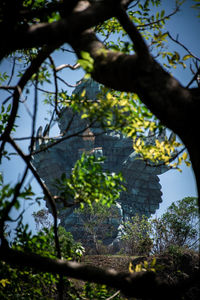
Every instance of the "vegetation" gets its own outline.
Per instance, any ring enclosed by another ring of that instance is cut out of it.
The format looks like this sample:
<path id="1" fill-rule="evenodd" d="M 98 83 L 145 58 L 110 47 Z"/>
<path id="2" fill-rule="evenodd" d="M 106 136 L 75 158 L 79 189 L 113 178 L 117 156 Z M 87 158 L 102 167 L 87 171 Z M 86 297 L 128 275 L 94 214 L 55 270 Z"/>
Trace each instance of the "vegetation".
<path id="1" fill-rule="evenodd" d="M 135 255 L 149 255 L 150 252 L 153 244 L 151 237 L 151 224 L 147 217 L 145 216 L 141 216 L 137 215 L 133 217 L 132 217 L 130 221 L 128 221 L 124 222 L 122 229 L 122 247 L 121 251 L 126 253 L 132 256 Z"/>
<path id="2" fill-rule="evenodd" d="M 54 299 L 57 297 L 60 281 L 58 275 L 45 272 L 37 272 L 32 268 L 18 268 L 15 264 L 11 266 L 2 261 L 0 263 L 0 293 L 1 299 Z M 54 242 L 53 229 L 48 229 L 43 226 L 43 230 L 34 235 L 28 230 L 28 226 L 25 226 L 20 222 L 16 230 L 16 235 L 10 246 L 16 251 L 24 251 L 28 253 L 32 253 L 55 259 L 56 255 Z M 85 249 L 78 243 L 75 243 L 71 234 L 66 232 L 64 228 L 60 227 L 59 226 L 58 231 L 59 240 L 63 259 L 70 260 L 75 260 L 79 261 Z M 63 293 L 68 293 L 70 298 L 71 291 L 76 297 L 76 292 L 72 287 L 68 279 L 65 277 L 61 279 L 64 287 Z M 70 299 L 73 299 L 72 295 Z"/>
<path id="3" fill-rule="evenodd" d="M 10 70 L 0 73 L 2 97 L 0 133 L 0 160 L 11 159 L 14 153 L 24 164 L 24 171 L 13 170 L 16 174 L 16 182 L 7 184 L 0 175 L 0 255 L 1 263 L 0 293 L 1 298 L 13 295 L 30 299 L 43 297 L 44 289 L 48 297 L 64 298 L 66 294 L 73 299 L 80 299 L 65 276 L 105 285 L 119 289 L 126 295 L 139 298 L 158 299 L 180 298 L 184 290 L 182 287 L 187 279 L 181 278 L 182 286 L 180 282 L 163 284 L 153 272 L 120 274 L 67 261 L 72 256 L 71 252 L 62 253 L 62 242 L 65 248 L 69 243 L 71 237 L 60 239 L 56 202 L 62 202 L 66 208 L 72 205 L 71 199 L 83 206 L 87 203 L 90 207 L 93 202 L 113 204 L 123 188 L 121 174 L 106 174 L 100 170 L 101 161 L 96 161 L 95 157 L 84 155 L 76 165 L 70 178 L 62 177 L 59 183 L 62 188 L 57 195 L 52 195 L 40 178 L 31 161 L 32 155 L 46 151 L 71 135 L 55 139 L 47 134 L 65 107 L 69 107 L 74 113 L 81 112 L 82 118 L 86 120 L 86 126 L 74 134 L 79 136 L 97 121 L 105 131 L 110 130 L 119 131 L 133 139 L 133 147 L 148 164 L 166 164 L 171 168 L 179 168 L 182 162 L 190 165 L 186 148 L 189 153 L 197 184 L 198 192 L 200 191 L 200 174 L 199 143 L 197 137 L 199 133 L 199 58 L 195 55 L 181 42 L 165 29 L 165 23 L 179 11 L 181 3 L 176 1 L 174 10 L 170 13 L 166 14 L 162 1 L 156 0 L 133 1 L 129 0 L 106 1 L 52 0 L 2 0 L 0 6 L 0 26 L 1 38 L 0 59 L 4 64 L 8 59 L 11 64 Z M 23 211 L 22 200 L 28 203 L 38 203 L 41 197 L 35 195 L 31 186 L 27 184 L 30 173 L 34 176 L 50 205 L 53 217 L 53 229 L 48 233 L 43 231 L 32 237 L 27 227 L 22 224 Z M 87 100 L 84 93 L 77 100 L 68 90 L 67 78 L 58 75 L 67 69 L 75 70 L 81 67 L 87 74 L 106 87 L 101 90 L 99 101 L 93 102 Z M 183 246 L 188 242 L 191 246 L 196 233 L 187 229 L 192 225 L 188 221 L 188 215 L 181 219 L 185 207 L 193 208 L 193 204 L 188 200 L 184 204 L 179 216 L 176 206 L 172 206 L 169 213 L 163 219 L 170 243 L 178 243 Z M 37 136 L 36 129 L 38 108 L 42 98 L 46 105 L 46 110 L 51 110 L 44 136 Z M 184 86 L 172 75 L 174 68 L 192 69 L 188 85 Z M 10 245 L 6 228 L 7 222 L 18 222 L 15 240 Z M 160 142 L 158 136 L 166 126 L 181 138 L 183 145 L 173 136 Z M 92 289 L 90 282 L 83 297 L 94 298 L 94 294 L 101 296 L 105 291 L 104 287 Z M 185 50 L 184 55 L 166 48 L 169 39 Z M 29 129 L 28 137 L 19 135 L 21 128 L 19 125 L 21 120 Z M 73 52 L 75 64 L 65 63 L 65 53 Z M 149 132 L 155 139 L 154 145 L 147 145 L 144 140 Z M 31 118 L 29 125 L 21 109 L 25 104 Z M 63 55 L 63 62 L 58 66 L 53 54 Z M 19 216 L 14 220 L 10 214 L 14 208 Z M 36 150 L 34 144 L 42 141 L 42 146 Z M 27 141 L 26 147 L 20 146 L 20 141 Z M 159 220 L 154 226 L 160 228 Z M 194 8 L 198 8 L 198 4 L 194 1 Z M 33 97 L 33 106 L 29 103 Z M 70 123 L 65 133 L 70 129 Z M 163 232 L 162 228 L 158 242 Z"/>
<path id="4" fill-rule="evenodd" d="M 164 255 L 173 261 L 173 265 L 169 266 L 172 273 L 169 275 L 175 278 L 182 268 L 184 264 L 192 263 L 196 264 L 196 260 L 192 258 L 194 254 L 190 252 L 198 241 L 199 232 L 197 226 L 193 226 L 193 221 L 197 225 L 198 219 L 198 213 L 197 198 L 187 197 L 169 206 L 166 212 L 158 219 L 148 220 L 145 216 L 141 217 L 137 215 L 123 224 L 120 251 L 118 255 L 111 256 L 99 255 L 105 265 L 110 256 L 113 265 L 116 258 L 118 265 L 121 257 L 128 257 L 121 265 L 123 272 L 129 270 L 130 273 L 146 272 L 150 271 L 162 274 L 163 270 L 167 268 L 166 263 L 162 261 Z M 1 299 L 21 299 L 24 297 L 27 299 L 55 299 L 59 285 L 59 277 L 48 273 L 37 272 L 33 269 L 20 269 L 1 262 L 1 269 L 0 273 L 1 279 L 0 291 Z M 35 235 L 32 235 L 27 226 L 25 226 L 20 222 L 16 230 L 16 235 L 11 244 L 12 249 L 21 250 L 32 253 L 40 254 L 47 257 L 56 258 L 54 242 L 52 222 L 48 221 L 49 215 L 47 210 L 43 209 L 34 214 L 37 229 L 41 223 L 40 231 Z M 89 283 L 76 285 L 73 281 L 63 278 L 64 292 L 68 294 L 67 299 L 95 299 L 106 299 L 110 296 L 116 294 L 116 299 L 125 299 L 120 293 L 108 288 L 104 285 L 96 285 Z M 99 235 L 100 225 L 102 223 L 102 230 L 106 233 L 110 228 L 108 224 L 104 223 L 107 218 L 113 217 L 112 213 L 113 209 L 108 209 L 103 205 L 95 204 L 93 210 L 90 208 L 89 212 L 87 206 L 77 212 L 85 221 L 85 230 L 87 234 L 98 235 L 99 239 L 104 235 Z M 84 247 L 81 244 L 74 241 L 72 235 L 66 231 L 63 227 L 59 226 L 58 233 L 62 256 L 62 259 L 68 260 L 81 261 L 85 251 Z M 98 240 L 98 242 L 95 246 L 98 254 L 104 254 L 106 246 L 102 247 L 102 241 Z M 93 263 L 98 266 L 98 259 L 96 255 Z M 82 261 L 91 260 L 93 256 L 90 255 Z M 131 263 L 131 257 L 136 257 Z M 177 230 L 177 222 L 180 229 L 181 230 Z M 187 226 L 184 225 L 187 218 Z M 154 254 L 153 260 L 150 254 Z M 107 253 L 110 251 L 107 246 Z M 170 213 L 176 211 L 176 214 Z M 88 222 L 91 218 L 92 222 Z"/>
<path id="5" fill-rule="evenodd" d="M 167 252 L 172 252 L 184 248 L 192 249 L 198 251 L 199 239 L 199 220 L 197 198 L 191 197 L 187 197 L 183 199 L 173 203 L 169 206 L 166 212 L 159 218 L 154 218 L 148 219 L 144 216 L 141 217 L 137 215 L 132 217 L 130 221 L 125 222 L 122 231 L 122 248 L 128 255 L 140 255 L 159 254 Z"/>
<path id="6" fill-rule="evenodd" d="M 75 213 L 76 213 L 83 223 L 85 239 L 85 243 L 84 246 L 88 245 L 88 251 L 93 248 L 93 252 L 95 250 L 97 254 L 102 254 L 103 252 L 108 253 L 109 251 L 105 245 L 105 244 L 109 245 L 109 241 L 112 240 L 113 235 L 117 237 L 117 228 L 120 223 L 121 218 L 119 210 L 116 205 L 111 205 L 113 206 L 108 207 L 99 203 L 93 203 L 93 206 L 86 206 L 82 209 L 76 209 Z M 117 224 L 118 226 L 116 226 L 116 222 Z M 84 237 L 81 238 L 84 239 Z"/>

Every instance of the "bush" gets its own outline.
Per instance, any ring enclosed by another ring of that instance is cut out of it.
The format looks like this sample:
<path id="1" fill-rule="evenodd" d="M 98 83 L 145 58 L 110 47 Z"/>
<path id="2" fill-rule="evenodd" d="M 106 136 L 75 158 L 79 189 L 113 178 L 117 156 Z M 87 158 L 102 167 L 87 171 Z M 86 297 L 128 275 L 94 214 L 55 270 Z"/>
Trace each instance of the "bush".
<path id="1" fill-rule="evenodd" d="M 129 255 L 149 255 L 150 252 L 153 245 L 151 237 L 150 239 L 151 229 L 151 224 L 146 216 L 141 216 L 137 215 L 133 217 L 128 221 L 124 222 L 122 228 L 122 232 L 121 241 L 124 252 Z"/>

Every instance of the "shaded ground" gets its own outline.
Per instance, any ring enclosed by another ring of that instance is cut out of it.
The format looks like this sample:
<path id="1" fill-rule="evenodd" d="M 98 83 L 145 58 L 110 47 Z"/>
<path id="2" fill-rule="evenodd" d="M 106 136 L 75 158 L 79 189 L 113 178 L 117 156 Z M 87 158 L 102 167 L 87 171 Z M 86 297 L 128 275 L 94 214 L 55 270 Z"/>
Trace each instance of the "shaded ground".
<path id="1" fill-rule="evenodd" d="M 83 257 L 82 262 L 87 264 L 89 265 L 93 265 L 97 267 L 106 268 L 112 268 L 120 272 L 127 272 L 129 267 L 130 262 L 134 259 L 134 257 L 118 255 L 90 255 Z"/>
<path id="2" fill-rule="evenodd" d="M 155 268 L 157 273 L 161 279 L 176 285 L 177 283 L 181 285 L 186 280 L 189 282 L 185 285 L 183 284 L 184 293 L 183 300 L 200 300 L 200 288 L 199 265 L 199 255 L 196 253 L 190 251 L 186 251 L 182 253 L 175 253 L 171 254 L 167 253 L 160 255 L 155 256 L 156 258 L 156 263 Z M 112 268 L 120 272 L 127 272 L 129 269 L 129 265 L 131 262 L 134 267 L 139 264 L 143 265 L 144 260 L 148 261 L 148 264 L 151 265 L 153 257 L 133 257 L 118 255 L 90 255 L 83 257 L 82 262 L 89 265 L 93 265 L 97 267 L 106 268 Z"/>

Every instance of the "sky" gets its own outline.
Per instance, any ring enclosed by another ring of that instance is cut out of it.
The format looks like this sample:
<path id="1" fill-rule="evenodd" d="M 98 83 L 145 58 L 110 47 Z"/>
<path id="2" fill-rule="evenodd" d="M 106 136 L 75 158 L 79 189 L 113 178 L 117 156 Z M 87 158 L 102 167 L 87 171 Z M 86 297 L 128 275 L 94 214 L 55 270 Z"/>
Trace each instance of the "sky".
<path id="1" fill-rule="evenodd" d="M 162 197 L 163 201 L 160 206 L 160 208 L 155 214 L 159 217 L 173 201 L 176 201 L 188 196 L 197 196 L 195 179 L 192 169 L 183 165 L 181 173 L 176 170 L 170 170 L 159 176 L 163 195 Z M 179 41 L 183 43 L 191 52 L 198 56 L 199 55 L 200 43 L 199 35 L 200 21 L 196 16 L 198 12 L 190 7 L 194 2 L 186 0 L 182 7 L 180 12 L 169 20 L 166 31 L 167 29 L 175 38 L 179 33 Z M 18 126 L 15 137 L 19 137 L 30 136 L 31 129 L 30 125 L 31 118 L 29 115 L 28 111 L 33 111 L 34 95 L 34 90 L 31 89 L 27 99 L 20 107 L 19 113 Z M 14 184 L 18 178 L 18 181 L 23 173 L 24 165 L 21 159 L 14 155 L 10 161 L 4 159 L 0 167 L 0 171 L 5 175 L 5 181 Z M 39 208 L 38 205 L 32 205 L 30 208 L 27 202 L 22 203 L 22 209 L 26 209 L 24 216 L 24 222 L 29 224 L 31 229 L 35 232 L 35 226 L 33 220 L 32 213 L 44 207 L 44 200 Z M 41 100 L 42 93 L 38 93 L 38 113 L 36 123 L 37 129 L 40 125 L 45 126 L 49 117 L 45 107 Z M 74 85 L 84 74 L 82 70 L 72 71 L 68 69 L 64 69 L 59 75 L 65 78 L 65 79 L 69 84 Z M 76 64 L 76 59 L 72 53 L 65 52 L 61 55 L 60 53 L 54 53 L 53 56 L 57 66 L 65 63 Z M 173 75 L 184 85 L 187 85 L 191 78 L 191 74 L 188 69 L 185 70 L 181 67 L 173 71 Z M 42 196 L 41 190 L 35 180 L 33 180 L 31 174 L 27 178 L 26 185 L 30 182 L 37 196 Z M 8 61 L 3 61 L 0 65 L 0 72 L 6 71 L 10 75 L 12 64 Z M 175 49 L 183 55 L 187 54 L 185 50 L 173 42 L 169 42 L 169 49 Z M 174 9 L 173 1 L 163 1 L 167 15 L 169 13 Z M 26 153 L 27 150 L 27 141 L 18 141 L 19 144 Z M 58 129 L 56 124 L 52 130 L 51 135 L 58 134 Z M 5 93 L 0 90 L 0 100 L 4 99 Z M 12 217 L 16 218 L 19 213 L 15 211 L 12 211 Z M 18 78 L 14 76 L 12 84 L 13 85 L 17 82 Z M 74 88 L 66 88 L 71 92 Z M 53 90 L 53 88 L 48 86 L 47 88 Z M 13 151 L 10 146 L 8 150 Z"/>

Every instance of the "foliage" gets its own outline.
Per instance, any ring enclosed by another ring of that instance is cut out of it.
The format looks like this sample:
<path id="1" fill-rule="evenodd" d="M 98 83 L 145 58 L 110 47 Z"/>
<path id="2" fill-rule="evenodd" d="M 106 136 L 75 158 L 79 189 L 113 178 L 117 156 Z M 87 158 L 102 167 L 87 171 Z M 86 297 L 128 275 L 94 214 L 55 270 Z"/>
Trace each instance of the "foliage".
<path id="1" fill-rule="evenodd" d="M 59 278 L 57 275 L 53 275 L 49 273 L 40 273 L 34 270 L 26 268 L 17 268 L 10 266 L 4 262 L 0 262 L 0 293 L 1 299 L 7 299 L 15 295 L 16 299 L 23 299 L 24 296 L 27 299 L 38 299 L 42 297 L 42 299 L 55 299 L 57 292 L 57 286 L 59 282 Z M 20 221 L 16 230 L 16 236 L 12 244 L 12 248 L 17 250 L 39 254 L 46 257 L 52 258 L 56 258 L 53 232 L 52 228 L 49 230 L 45 228 L 34 236 L 28 229 L 28 225 L 23 225 Z M 71 234 L 66 232 L 64 228 L 59 227 L 58 233 L 63 259 L 70 260 L 75 260 L 79 261 L 84 250 L 80 243 L 75 243 Z M 67 290 L 70 296 L 71 283 L 64 277 L 64 286 L 67 293 Z"/>
<path id="2" fill-rule="evenodd" d="M 32 188 L 30 185 L 26 187 L 24 187 L 23 191 L 19 193 L 17 198 L 15 198 L 15 194 L 18 186 L 13 187 L 8 183 L 9 184 L 4 184 L 4 180 L 3 175 L 4 174 L 0 173 L 0 218 L 5 220 L 6 221 L 12 221 L 12 219 L 9 214 L 11 208 L 16 208 L 14 209 L 19 210 L 20 206 L 20 201 L 22 200 L 31 201 L 37 201 L 37 198 L 33 200 L 32 196 L 36 195 L 33 193 Z M 11 207 L 10 203 L 14 204 Z"/>
<path id="3" fill-rule="evenodd" d="M 38 273 L 33 270 L 26 268 L 16 268 L 5 263 L 1 261 L 0 274 L 0 278 L 5 278 L 12 284 L 9 284 L 4 287 L 0 287 L 0 291 L 1 299 L 7 299 L 13 297 L 14 294 L 17 299 L 23 299 L 24 296 L 27 299 L 33 299 L 37 298 L 44 297 L 43 299 L 53 299 L 56 289 L 56 284 L 58 281 L 58 277 L 48 273 Z M 28 226 L 24 226 L 20 223 L 16 230 L 17 235 L 13 242 L 12 247 L 14 249 L 26 251 L 34 253 L 41 254 L 48 257 L 55 257 L 54 253 L 50 254 L 51 252 L 50 242 L 52 239 L 52 235 L 48 236 L 42 233 L 40 233 L 36 236 L 31 237 L 31 231 L 28 232 Z"/>
<path id="4" fill-rule="evenodd" d="M 76 162 L 71 174 L 69 178 L 64 173 L 56 182 L 56 186 L 60 192 L 61 199 L 64 205 L 71 201 L 75 202 L 73 204 L 80 203 L 82 208 L 86 202 L 89 205 L 94 202 L 100 202 L 109 206 L 113 203 L 119 198 L 121 191 L 125 189 L 122 184 L 122 174 L 110 174 L 107 172 L 103 172 L 102 167 L 102 163 L 104 160 L 104 158 L 93 155 L 88 155 L 83 153 L 80 159 Z"/>
<path id="5" fill-rule="evenodd" d="M 103 204 L 98 202 L 91 205 L 93 206 L 85 205 L 82 209 L 80 208 L 75 210 L 75 214 L 82 220 L 84 228 L 84 232 L 85 238 L 83 235 L 82 238 L 88 247 L 89 252 L 94 247 L 97 254 L 104 254 L 101 252 L 108 252 L 103 244 L 105 244 L 107 239 L 108 241 L 113 235 L 117 235 L 116 225 L 120 226 L 119 225 L 121 218 L 120 214 L 119 209 L 116 205 L 111 205 L 109 208 L 105 205 L 101 205 Z"/>
<path id="6" fill-rule="evenodd" d="M 130 273 L 139 272 L 145 272 L 147 271 L 156 272 L 157 269 L 159 269 L 159 266 L 156 265 L 156 258 L 154 257 L 150 263 L 147 261 L 146 260 L 142 263 L 138 264 L 135 266 L 134 267 L 132 263 L 129 264 L 129 271 Z"/>
<path id="7" fill-rule="evenodd" d="M 130 219 L 131 220 L 125 221 L 122 225 L 122 238 L 121 236 L 123 250 L 124 252 L 130 255 L 147 255 L 150 253 L 153 243 L 152 239 L 150 238 L 151 230 L 151 225 L 146 216 L 142 216 L 136 215 L 135 216 Z"/>
<path id="8" fill-rule="evenodd" d="M 164 128 L 159 121 L 147 108 L 140 100 L 137 94 L 128 93 L 110 90 L 104 87 L 102 87 L 96 101 L 92 101 L 86 97 L 86 93 L 84 90 L 78 98 L 76 94 L 70 97 L 63 93 L 61 95 L 61 104 L 65 107 L 71 108 L 75 112 L 81 113 L 81 118 L 86 120 L 90 124 L 98 124 L 103 130 L 107 131 L 109 130 L 118 131 L 126 137 L 130 137 L 133 141 L 133 149 L 139 154 L 138 158 L 158 165 L 165 164 L 172 168 L 176 168 L 181 171 L 180 166 L 184 161 L 187 166 L 191 166 L 186 151 L 181 155 L 183 151 L 183 146 L 181 142 L 177 140 L 175 135 L 169 139 L 166 135 L 160 140 L 160 134 L 164 133 Z M 148 136 L 153 137 L 155 141 L 149 143 Z M 177 157 L 179 158 L 175 161 L 173 160 Z"/>
<path id="9" fill-rule="evenodd" d="M 198 0 L 194 0 L 192 1 L 196 2 L 192 7 L 198 10 L 198 16 L 200 19 L 200 10 L 199 12 L 200 8 L 200 4 Z"/>
<path id="10" fill-rule="evenodd" d="M 94 300 L 92 299 L 99 300 L 108 299 L 114 295 L 115 295 L 114 300 L 115 299 L 122 299 L 118 292 L 115 294 L 115 292 L 109 289 L 104 285 L 100 285 L 96 284 L 87 283 L 84 285 L 84 289 L 82 295 L 83 299 L 89 299 Z"/>
<path id="11" fill-rule="evenodd" d="M 183 199 L 176 202 L 172 203 L 164 214 L 160 218 L 156 218 L 152 220 L 152 225 L 154 240 L 154 251 L 157 253 L 162 252 L 170 248 L 175 246 L 182 247 L 186 246 L 187 247 L 197 249 L 198 245 L 199 237 L 199 227 L 198 229 L 199 220 L 197 198 L 193 197 L 187 197 Z"/>
<path id="12" fill-rule="evenodd" d="M 199 230 L 198 226 L 199 222 L 197 198 L 193 197 L 187 197 L 183 199 L 172 203 L 164 214 L 159 218 L 148 219 L 144 216 L 139 216 L 137 215 L 124 223 L 122 230 L 122 246 L 125 253 L 132 255 L 147 255 L 151 253 L 157 254 L 167 251 L 175 251 L 184 247 L 185 248 L 198 249 L 199 239 Z"/>
<path id="13" fill-rule="evenodd" d="M 44 57 L 43 62 L 37 65 L 33 64 L 50 45 L 29 49 L 29 44 L 21 50 L 12 53 L 8 58 L 13 64 L 10 73 L 4 72 L 0 73 L 1 88 L 10 95 L 4 99 L 0 115 L 1 150 L 0 157 L 9 159 L 11 155 L 4 146 L 10 144 L 15 146 L 15 150 L 24 161 L 26 166 L 31 169 L 30 159 L 32 146 L 35 139 L 35 121 L 37 117 L 37 90 L 43 91 L 49 95 L 47 101 L 53 108 L 50 124 L 55 120 L 55 115 L 59 116 L 59 110 L 67 106 L 82 114 L 82 118 L 92 123 L 98 122 L 104 130 L 119 130 L 123 134 L 133 139 L 133 147 L 145 161 L 151 160 L 157 164 L 167 164 L 173 167 L 178 167 L 184 160 L 187 166 L 191 165 L 181 144 L 174 139 L 170 140 L 166 138 L 161 141 L 158 137 L 163 127 L 158 119 L 149 111 L 136 94 L 124 93 L 111 90 L 103 89 L 98 101 L 90 102 L 82 96 L 79 100 L 67 95 L 68 91 L 57 84 L 59 79 L 56 68 L 52 62 L 48 64 Z M 76 203 L 86 204 L 91 215 L 92 203 L 112 205 L 118 197 L 123 188 L 121 175 L 111 174 L 102 171 L 101 164 L 104 160 L 91 155 L 83 155 L 74 167 L 71 175 L 68 179 L 64 174 L 57 183 L 60 193 L 60 201 L 67 206 Z M 149 42 L 149 50 L 152 56 L 162 60 L 163 68 L 171 72 L 176 68 L 185 68 L 189 65 L 193 74 L 192 64 L 198 69 L 198 61 L 193 61 L 194 56 L 186 49 L 183 55 L 176 51 L 169 49 L 168 40 L 170 36 L 164 26 L 170 15 L 166 15 L 165 10 L 157 11 L 161 1 L 157 0 L 134 1 L 128 10 L 129 16 L 143 36 Z M 0 29 L 8 29 L 9 36 L 16 32 L 21 36 L 29 28 L 28 32 L 33 33 L 31 25 L 38 29 L 48 24 L 62 20 L 70 14 L 73 8 L 66 5 L 74 1 L 40 0 L 4 1 L 0 4 Z M 193 202 L 186 199 L 184 204 L 172 205 L 168 212 L 160 219 L 152 221 L 156 235 L 156 252 L 167 248 L 186 245 L 191 246 L 197 235 L 197 229 L 192 227 L 193 222 L 197 217 Z M 55 296 L 55 291 L 58 278 L 50 274 L 39 274 L 32 270 L 16 268 L 0 261 L 0 298 L 6 299 L 15 294 L 16 298 L 34 299 L 43 296 L 43 289 L 48 293 L 48 299 Z M 1 239 L 3 240 L 3 230 L 6 226 L 5 222 L 11 221 L 10 213 L 12 208 L 19 210 L 22 199 L 32 201 L 34 194 L 30 186 L 24 186 L 22 181 L 16 180 L 16 185 L 4 184 L 0 174 L 0 195 Z M 16 238 L 12 245 L 13 248 L 54 258 L 56 257 L 53 242 L 53 231 L 44 229 L 33 237 L 21 223 L 16 230 Z M 132 55 L 135 51 L 135 43 L 130 42 L 124 29 L 115 17 L 96 25 L 95 31 L 104 41 L 105 46 L 109 49 Z M 35 89 L 35 94 L 33 114 L 27 109 L 32 118 L 31 133 L 29 137 L 30 143 L 27 147 L 27 154 L 23 153 L 14 142 L 12 134 L 16 135 L 18 112 L 18 106 L 26 105 L 23 93 L 24 86 L 26 95 Z M 134 245 L 129 244 L 128 251 L 149 252 L 151 247 L 150 225 L 141 217 L 141 227 L 139 232 L 134 224 L 139 224 L 139 219 L 124 226 Z M 66 259 L 79 258 L 81 247 L 73 249 L 73 240 L 63 229 L 59 229 L 61 249 Z M 87 73 L 91 73 L 95 67 L 95 62 L 88 52 L 81 51 L 79 63 Z M 145 141 L 149 130 L 155 138 L 155 142 L 150 145 Z M 88 293 L 89 297 L 96 297 L 98 290 L 93 287 Z M 44 89 L 54 81 L 55 91 L 53 92 Z M 11 84 L 12 78 L 21 78 L 13 88 Z M 194 0 L 194 9 L 199 7 L 198 1 Z M 104 294 L 104 287 L 100 287 L 100 296 Z M 123 237 L 123 242 L 128 244 L 128 238 Z M 170 163 L 174 157 L 178 158 L 175 163 Z M 38 180 L 44 191 L 46 187 Z M 177 7 L 171 15 L 179 11 Z M 61 49 L 59 54 L 66 50 Z M 43 218 L 44 225 L 47 219 Z M 36 179 L 38 175 L 33 172 Z M 132 228 L 134 236 L 130 233 Z M 176 5 L 181 5 L 178 0 Z M 156 5 L 156 10 L 151 8 Z"/>
<path id="14" fill-rule="evenodd" d="M 156 125 L 159 126 L 159 122 L 146 107 L 147 106 L 143 105 L 137 95 L 135 94 L 113 91 L 102 87 L 101 91 L 97 97 L 98 98 L 96 101 L 92 101 L 86 98 L 84 90 L 79 99 L 75 94 L 71 98 L 71 102 L 68 97 L 67 102 L 63 102 L 63 105 L 69 106 L 74 110 L 82 113 L 82 119 L 88 118 L 91 124 L 95 121 L 100 123 L 100 125 L 103 129 L 116 130 L 120 130 L 124 134 L 128 136 L 133 138 L 139 135 L 143 136 L 146 130 L 148 129 L 152 131 L 156 128 Z"/>
<path id="15" fill-rule="evenodd" d="M 86 72 L 87 73 L 91 73 L 93 69 L 94 60 L 92 58 L 88 52 L 82 51 L 81 54 L 82 59 L 79 59 L 78 61 L 81 66 Z"/>

